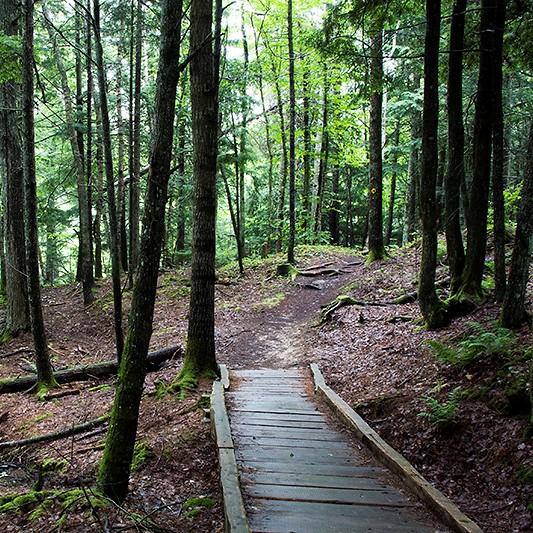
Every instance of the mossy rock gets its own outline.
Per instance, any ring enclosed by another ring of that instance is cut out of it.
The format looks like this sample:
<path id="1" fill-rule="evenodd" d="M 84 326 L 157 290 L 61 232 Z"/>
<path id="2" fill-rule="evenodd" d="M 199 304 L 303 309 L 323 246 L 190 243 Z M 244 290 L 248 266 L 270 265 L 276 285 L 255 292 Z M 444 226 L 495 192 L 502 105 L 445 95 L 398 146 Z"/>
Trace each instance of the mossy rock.
<path id="1" fill-rule="evenodd" d="M 194 497 L 190 498 L 184 502 L 183 507 L 186 517 L 191 519 L 197 516 L 205 509 L 209 509 L 215 507 L 215 501 L 211 498 L 203 496 L 198 497 Z"/>

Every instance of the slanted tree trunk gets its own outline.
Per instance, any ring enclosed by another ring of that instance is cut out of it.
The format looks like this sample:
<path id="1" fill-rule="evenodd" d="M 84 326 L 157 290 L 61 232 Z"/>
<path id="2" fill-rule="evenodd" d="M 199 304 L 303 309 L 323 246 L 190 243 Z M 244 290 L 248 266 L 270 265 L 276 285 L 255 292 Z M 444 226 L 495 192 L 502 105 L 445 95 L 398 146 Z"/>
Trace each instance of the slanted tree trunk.
<path id="1" fill-rule="evenodd" d="M 110 419 L 108 434 L 98 476 L 98 485 L 105 495 L 117 502 L 122 502 L 126 496 L 136 436 L 140 403 L 146 370 L 146 361 L 152 330 L 153 315 L 164 231 L 165 209 L 167 198 L 173 140 L 176 92 L 179 75 L 179 51 L 181 35 L 182 0 L 162 0 L 160 50 L 160 60 L 156 88 L 155 118 L 148 184 L 144 212 L 140 256 L 134 286 L 127 338 L 120 367 L 117 388 Z M 196 41 L 190 45 L 195 51 Z M 194 7 L 190 17 L 195 16 Z"/>
<path id="2" fill-rule="evenodd" d="M 37 391 L 40 395 L 47 389 L 56 385 L 50 360 L 42 311 L 39 265 L 39 245 L 37 227 L 37 201 L 35 155 L 34 109 L 34 63 L 33 40 L 34 23 L 33 16 L 33 0 L 24 0 L 23 6 L 24 16 L 24 29 L 22 63 L 23 95 L 22 101 L 23 109 L 23 132 L 24 146 L 23 155 L 25 192 L 26 248 L 27 277 L 32 330 L 37 374 Z"/>
<path id="3" fill-rule="evenodd" d="M 526 297 L 526 290 L 529 277 L 529 272 L 531 249 L 531 243 L 533 235 L 533 218 L 531 214 L 533 210 L 533 119 L 530 126 L 527 154 L 519 212 L 517 218 L 517 223 L 513 251 L 505 295 L 502 308 L 501 319 L 502 325 L 511 328 L 520 326 L 527 317 L 525 305 Z"/>
<path id="4" fill-rule="evenodd" d="M 494 121 L 493 128 L 492 196 L 494 231 L 494 262 L 495 298 L 499 303 L 504 299 L 506 285 L 505 240 L 504 183 L 504 169 L 505 157 L 504 134 L 503 97 L 503 37 L 505 21 L 506 0 L 496 0 L 496 12 L 493 61 L 494 69 L 493 73 L 494 77 L 493 98 L 492 112 Z"/>
<path id="5" fill-rule="evenodd" d="M 480 294 L 485 262 L 487 233 L 487 221 L 491 158 L 491 142 L 493 123 L 493 112 L 486 112 L 491 108 L 493 93 L 493 57 L 495 52 L 494 41 L 494 29 L 496 0 L 481 0 L 480 43 L 480 62 L 474 123 L 473 146 L 473 173 L 470 191 L 470 201 L 467 224 L 468 234 L 464 273 L 462 279 L 461 290 L 466 294 L 475 296 Z"/>
<path id="6" fill-rule="evenodd" d="M 109 224 L 111 265 L 112 269 L 112 278 L 114 309 L 114 323 L 117 357 L 120 362 L 124 343 L 122 327 L 122 296 L 121 291 L 119 238 L 113 165 L 113 157 L 111 141 L 111 133 L 107 94 L 107 86 L 100 29 L 100 0 L 93 0 L 93 11 L 95 42 L 95 51 L 98 75 L 99 97 L 102 131 L 104 165 L 106 177 Z"/>
<path id="7" fill-rule="evenodd" d="M 462 92 L 464 35 L 465 15 L 467 0 L 455 0 L 453 8 L 450 35 L 450 49 L 448 71 L 448 94 L 447 98 L 448 110 L 448 168 L 445 177 L 445 226 L 448 261 L 450 273 L 450 288 L 452 296 L 459 290 L 465 259 L 460 219 L 460 187 L 465 175 L 464 158 L 464 134 Z"/>
<path id="8" fill-rule="evenodd" d="M 26 279 L 25 231 L 24 218 L 24 187 L 23 160 L 17 110 L 20 101 L 21 87 L 14 78 L 0 84 L 0 168 L 4 182 L 4 231 L 6 248 L 5 267 L 7 305 L 6 310 L 6 329 L 13 334 L 29 330 L 30 320 Z M 3 0 L 0 4 L 0 31 L 8 36 L 19 36 L 20 4 L 17 0 Z"/>
<path id="9" fill-rule="evenodd" d="M 80 228 L 79 233 L 79 262 L 83 293 L 84 304 L 90 304 L 95 300 L 91 290 L 94 284 L 93 269 L 91 258 L 91 231 L 89 219 L 87 189 L 86 177 L 83 156 L 83 142 L 80 133 L 76 130 L 77 119 L 72 100 L 72 93 L 68 81 L 67 72 L 57 42 L 57 33 L 54 27 L 47 7 L 47 3 L 43 0 L 42 6 L 45 23 L 50 40 L 53 44 L 55 62 L 60 76 L 66 126 L 68 134 L 75 168 L 78 200 L 78 207 Z M 81 79 L 81 69 L 76 67 L 76 71 Z M 81 89 L 81 80 L 78 80 L 79 84 Z"/>
<path id="10" fill-rule="evenodd" d="M 190 63 L 193 157 L 193 219 L 191 289 L 187 343 L 183 368 L 177 383 L 188 375 L 195 375 L 217 371 L 215 352 L 214 323 L 214 314 L 216 211 L 217 201 L 216 180 L 218 128 L 218 75 L 214 71 L 214 59 L 211 41 L 213 0 L 192 0 L 191 5 L 190 48 L 194 54 Z"/>
<path id="11" fill-rule="evenodd" d="M 382 211 L 383 174 L 382 165 L 382 117 L 383 95 L 383 44 L 382 29 L 373 32 L 371 39 L 370 82 L 372 90 L 370 98 L 369 156 L 370 158 L 369 203 L 368 251 L 368 262 L 382 259 L 386 255 L 383 242 Z"/>
<path id="12" fill-rule="evenodd" d="M 441 7 L 440 0 L 426 0 L 426 28 L 424 62 L 424 98 L 422 132 L 422 173 L 420 185 L 420 208 L 422 228 L 422 249 L 418 293 L 420 309 L 427 325 L 431 330 L 444 325 L 446 321 L 446 312 L 436 293 L 435 286 L 435 277 L 437 257 L 437 217 L 436 194 L 436 179 L 438 160 L 438 115 L 439 111 L 438 90 L 438 72 Z"/>
<path id="13" fill-rule="evenodd" d="M 295 83 L 295 73 L 294 75 L 295 63 L 293 37 L 293 4 L 292 0 L 288 0 L 287 5 L 288 50 L 289 58 L 289 227 L 288 244 L 287 261 L 293 265 L 295 261 L 295 256 L 294 252 L 296 235 L 296 144 L 295 138 L 296 130 L 296 106 Z"/>

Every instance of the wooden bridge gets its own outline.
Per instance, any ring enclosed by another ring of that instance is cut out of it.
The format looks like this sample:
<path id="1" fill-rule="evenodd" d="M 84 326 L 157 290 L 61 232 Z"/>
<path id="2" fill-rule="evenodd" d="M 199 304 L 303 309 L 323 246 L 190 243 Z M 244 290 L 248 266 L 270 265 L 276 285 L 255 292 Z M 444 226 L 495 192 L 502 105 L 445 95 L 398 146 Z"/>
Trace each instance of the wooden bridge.
<path id="1" fill-rule="evenodd" d="M 442 531 L 481 532 L 480 528 L 459 511 L 455 505 L 426 481 L 404 458 L 390 447 L 337 395 L 326 385 L 318 367 L 311 364 L 311 372 L 307 369 L 273 370 L 240 370 L 231 373 L 231 385 L 227 368 L 222 367 L 222 379 L 214 383 L 211 404 L 212 427 L 219 451 L 220 471 L 227 531 L 234 532 L 324 533 L 333 532 L 431 532 Z M 331 415 L 337 415 L 346 422 L 347 429 Z"/>

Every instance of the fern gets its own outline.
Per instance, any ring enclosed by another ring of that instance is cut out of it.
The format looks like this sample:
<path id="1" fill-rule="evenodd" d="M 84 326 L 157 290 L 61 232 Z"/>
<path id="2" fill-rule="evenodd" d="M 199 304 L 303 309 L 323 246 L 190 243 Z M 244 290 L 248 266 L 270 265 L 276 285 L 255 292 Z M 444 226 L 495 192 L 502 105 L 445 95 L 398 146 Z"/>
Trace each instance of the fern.
<path id="1" fill-rule="evenodd" d="M 428 419 L 432 425 L 442 428 L 452 426 L 456 421 L 456 416 L 458 408 L 460 404 L 462 393 L 461 387 L 456 387 L 448 394 L 447 399 L 443 402 L 429 395 L 422 397 L 422 401 L 426 404 L 427 410 L 420 412 L 418 416 Z"/>

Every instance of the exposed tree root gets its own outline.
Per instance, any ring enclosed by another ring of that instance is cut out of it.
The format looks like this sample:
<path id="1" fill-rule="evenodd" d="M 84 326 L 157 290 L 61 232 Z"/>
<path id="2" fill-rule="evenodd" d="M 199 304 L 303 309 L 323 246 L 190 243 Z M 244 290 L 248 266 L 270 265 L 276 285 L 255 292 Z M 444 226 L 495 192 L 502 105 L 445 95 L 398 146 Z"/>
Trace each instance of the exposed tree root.
<path id="1" fill-rule="evenodd" d="M 54 373 L 57 383 L 62 384 L 77 381 L 87 381 L 92 379 L 105 377 L 116 374 L 118 369 L 118 365 L 116 361 L 104 361 L 104 362 L 88 365 L 84 365 L 68 368 Z M 32 389 L 36 384 L 36 375 L 26 375 L 16 378 L 11 378 L 0 380 L 0 394 L 26 391 Z M 148 353 L 146 372 L 157 371 L 162 363 L 181 354 L 181 347 L 174 346 Z"/>
<path id="2" fill-rule="evenodd" d="M 109 416 L 106 415 L 85 423 L 55 432 L 43 435 L 20 440 L 0 442 L 0 450 L 20 447 L 58 440 L 86 432 L 90 431 L 97 427 L 107 423 Z"/>

